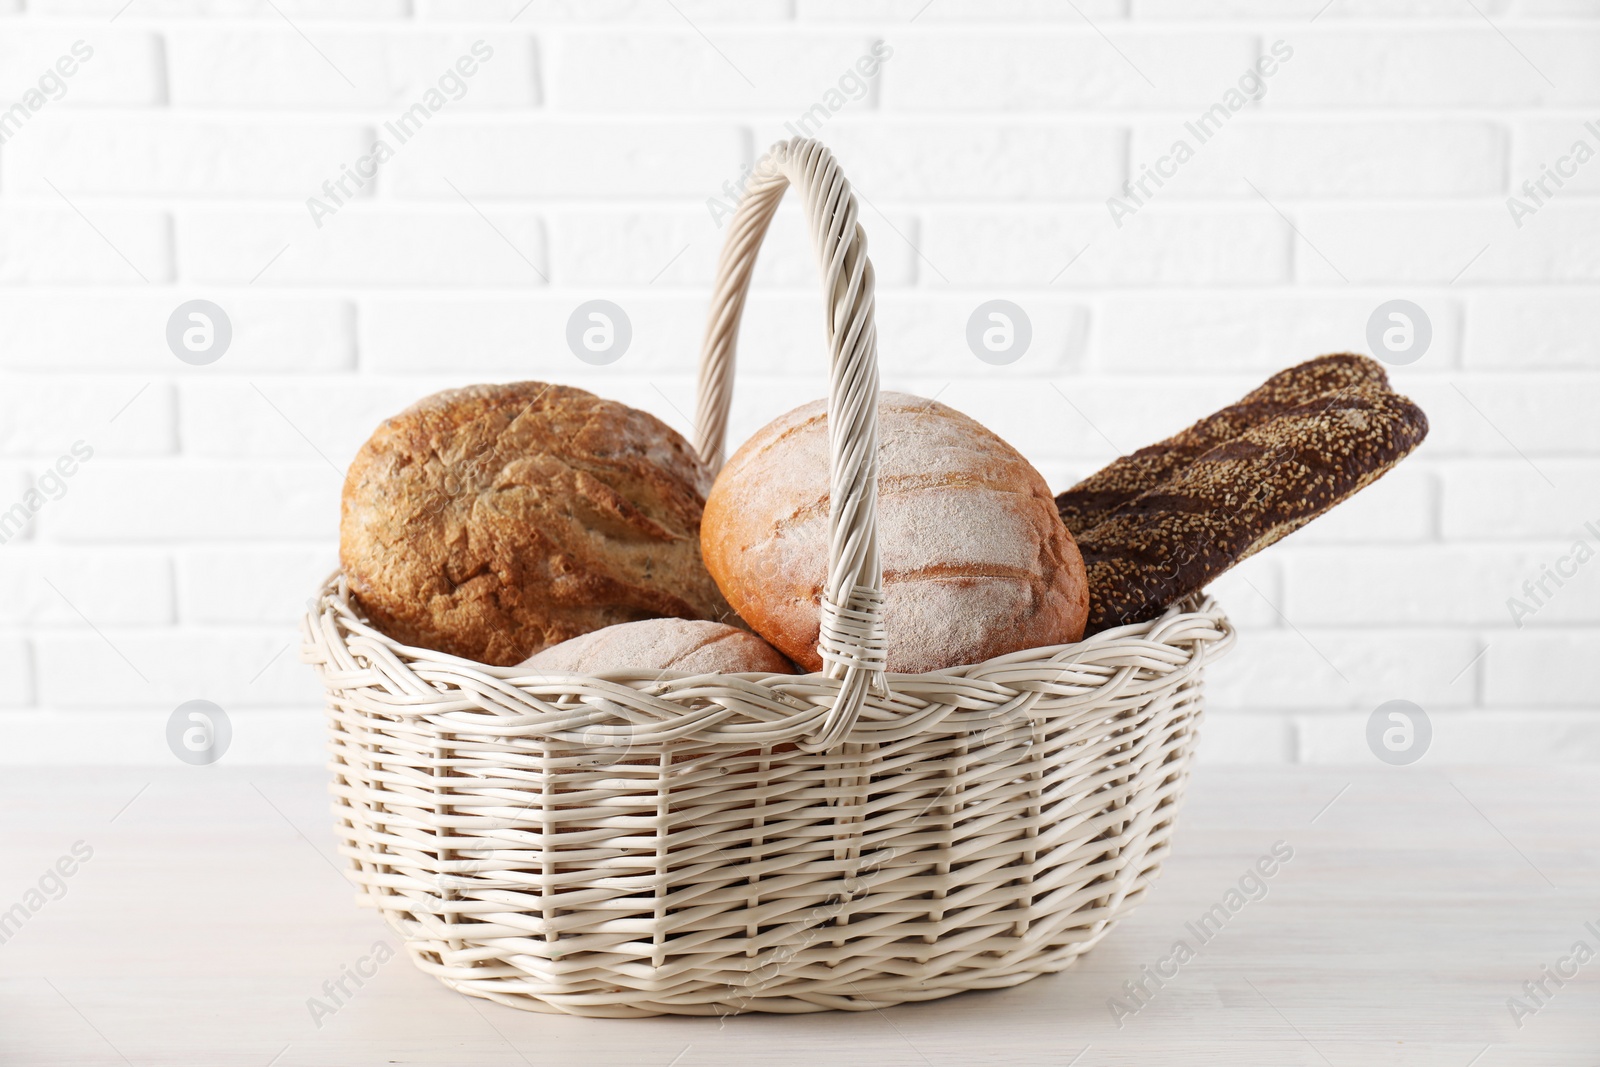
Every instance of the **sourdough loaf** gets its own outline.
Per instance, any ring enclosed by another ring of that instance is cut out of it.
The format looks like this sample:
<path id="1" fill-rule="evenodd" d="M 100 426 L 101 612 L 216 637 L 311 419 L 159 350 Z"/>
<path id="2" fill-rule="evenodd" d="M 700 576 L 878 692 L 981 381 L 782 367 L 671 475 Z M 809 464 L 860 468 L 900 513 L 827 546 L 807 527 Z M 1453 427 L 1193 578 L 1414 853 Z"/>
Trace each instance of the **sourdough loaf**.
<path id="1" fill-rule="evenodd" d="M 615 623 L 665 616 L 718 619 L 729 610 L 699 558 L 699 522 L 712 476 L 681 436 L 651 415 L 571 387 L 525 382 L 449 390 L 426 398 L 382 424 L 352 462 L 343 489 L 340 556 L 351 590 L 376 626 L 401 641 L 496 665 L 515 665 L 542 648 Z"/>
<path id="2" fill-rule="evenodd" d="M 1088 605 L 1082 561 L 1040 474 L 1008 444 L 969 417 L 928 399 L 885 391 L 879 398 L 878 541 L 883 574 L 889 671 L 924 672 L 983 660 L 1021 649 L 1070 642 L 1079 638 Z M 762 429 L 735 453 L 718 477 L 707 503 L 701 538 L 705 563 L 734 608 L 758 633 L 807 670 L 819 670 L 820 601 L 828 566 L 829 475 L 826 401 L 800 406 Z"/>

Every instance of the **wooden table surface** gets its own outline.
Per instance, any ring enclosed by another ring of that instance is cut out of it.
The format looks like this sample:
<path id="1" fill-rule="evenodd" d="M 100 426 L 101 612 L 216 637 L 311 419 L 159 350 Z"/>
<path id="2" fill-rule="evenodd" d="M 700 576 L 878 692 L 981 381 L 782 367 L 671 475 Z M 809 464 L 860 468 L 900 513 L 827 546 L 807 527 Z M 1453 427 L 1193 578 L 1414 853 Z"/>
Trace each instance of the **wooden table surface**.
<path id="1" fill-rule="evenodd" d="M 384 940 L 399 945 L 371 910 L 359 909 L 336 866 L 322 771 L 231 767 L 66 770 L 8 769 L 0 786 L 0 914 L 17 902 L 34 914 L 0 931 L 0 1064 L 304 1065 L 391 1064 L 689 1067 L 702 1064 L 1055 1065 L 1441 1065 L 1447 1067 L 1600 1065 L 1600 962 L 1576 944 L 1600 954 L 1600 775 L 1588 769 L 1449 768 L 1200 766 L 1181 817 L 1174 853 L 1147 902 L 1071 970 L 1014 988 L 873 1012 L 603 1021 L 526 1013 L 454 994 L 414 969 L 402 953 L 382 964 L 333 1011 L 314 1016 L 310 1001 Z M 1123 992 L 1183 939 L 1193 953 L 1139 1005 Z M 1230 902 L 1227 894 L 1276 843 L 1293 857 Z M 1189 927 L 1219 902 L 1237 908 L 1204 942 Z M 69 878 L 46 877 L 82 841 Z"/>

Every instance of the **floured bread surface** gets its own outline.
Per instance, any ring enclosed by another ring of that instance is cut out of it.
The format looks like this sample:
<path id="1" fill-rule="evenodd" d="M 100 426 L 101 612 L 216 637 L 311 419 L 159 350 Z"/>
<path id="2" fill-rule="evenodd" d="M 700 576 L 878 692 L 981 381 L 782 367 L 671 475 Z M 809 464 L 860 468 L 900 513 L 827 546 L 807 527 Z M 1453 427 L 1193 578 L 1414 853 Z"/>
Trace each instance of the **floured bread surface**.
<path id="1" fill-rule="evenodd" d="M 1075 641 L 1080 637 L 1089 604 L 1082 560 L 1040 474 L 1008 444 L 968 416 L 924 398 L 885 391 L 879 398 L 880 473 L 878 542 L 884 577 L 888 670 L 915 674 L 980 661 L 1017 650 Z M 708 499 L 701 537 L 705 562 L 734 609 L 761 635 L 807 670 L 819 670 L 820 600 L 827 572 L 829 489 L 826 401 L 817 401 L 794 410 L 760 430 L 727 462 Z"/>
<path id="2" fill-rule="evenodd" d="M 351 464 L 342 493 L 341 562 L 353 592 L 375 625 L 397 640 L 496 665 L 514 665 L 544 647 L 617 623 L 667 616 L 719 619 L 729 611 L 699 557 L 699 523 L 712 476 L 680 435 L 647 413 L 568 387 L 526 382 L 448 390 L 426 398 L 379 427 Z"/>
<path id="3" fill-rule="evenodd" d="M 691 673 L 794 673 L 794 665 L 759 637 L 730 625 L 708 621 L 673 619 L 653 619 L 614 625 L 564 641 L 531 657 L 522 665 L 539 670 L 594 674 L 627 669 L 680 671 Z"/>

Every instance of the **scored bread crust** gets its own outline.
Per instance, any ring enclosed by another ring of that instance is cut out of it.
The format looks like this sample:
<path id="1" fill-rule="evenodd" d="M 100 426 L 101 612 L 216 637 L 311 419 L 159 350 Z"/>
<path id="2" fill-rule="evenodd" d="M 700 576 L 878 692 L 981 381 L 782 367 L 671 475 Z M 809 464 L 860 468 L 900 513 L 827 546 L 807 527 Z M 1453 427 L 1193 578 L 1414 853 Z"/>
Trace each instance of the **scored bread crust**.
<path id="1" fill-rule="evenodd" d="M 1089 606 L 1082 558 L 1059 517 L 1043 477 L 1006 442 L 969 417 L 925 398 L 884 391 L 879 396 L 878 543 L 883 572 L 888 671 L 921 673 L 984 660 L 1023 649 L 1077 641 Z M 729 601 L 751 627 L 806 670 L 819 670 L 820 601 L 828 566 L 829 477 L 826 402 L 820 400 L 791 411 L 763 428 L 732 455 L 708 498 L 701 536 L 704 560 Z"/>
<path id="2" fill-rule="evenodd" d="M 512 666 L 545 647 L 614 623 L 664 616 L 719 619 L 730 611 L 699 558 L 699 522 L 712 475 L 680 435 L 648 413 L 570 387 L 521 382 L 467 387 L 431 395 L 382 424 L 360 451 L 348 470 L 341 502 L 341 563 L 353 593 L 376 626 L 397 640 L 495 665 Z"/>
<path id="3" fill-rule="evenodd" d="M 718 622 L 672 618 L 645 620 L 614 625 L 570 639 L 537 653 L 522 664 L 533 669 L 593 674 L 621 670 L 667 670 L 691 673 L 794 673 L 794 665 L 759 637 L 737 627 Z"/>
<path id="4" fill-rule="evenodd" d="M 1169 438 L 1121 457 L 1056 497 L 1059 513 L 1075 538 L 1109 517 L 1111 513 L 1216 446 L 1308 402 L 1347 389 L 1365 386 L 1388 387 L 1387 373 L 1381 364 L 1369 357 L 1351 353 L 1323 355 L 1279 372 L 1235 403 L 1209 415 Z"/>

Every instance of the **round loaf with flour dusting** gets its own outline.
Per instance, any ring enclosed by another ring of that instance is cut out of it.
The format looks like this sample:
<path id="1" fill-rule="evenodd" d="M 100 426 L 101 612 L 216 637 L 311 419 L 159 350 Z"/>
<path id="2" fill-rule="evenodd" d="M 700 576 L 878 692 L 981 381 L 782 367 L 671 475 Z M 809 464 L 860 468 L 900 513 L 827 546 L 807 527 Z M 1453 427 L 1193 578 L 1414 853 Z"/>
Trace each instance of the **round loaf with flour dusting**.
<path id="1" fill-rule="evenodd" d="M 794 673 L 794 666 L 768 643 L 743 629 L 717 622 L 674 618 L 645 620 L 614 625 L 566 641 L 537 653 L 521 665 L 540 670 L 594 674 L 622 670 L 667 670 L 691 673 Z"/>
<path id="2" fill-rule="evenodd" d="M 1083 562 L 1041 475 L 1011 446 L 973 419 L 932 400 L 886 391 L 879 396 L 878 543 L 883 572 L 888 671 L 916 674 L 981 661 L 1023 649 L 1073 642 L 1081 636 L 1089 604 Z M 807 670 L 819 670 L 820 601 L 828 565 L 829 479 L 826 400 L 792 410 L 758 432 L 733 455 L 711 489 L 701 530 L 703 559 L 729 602 L 760 635 Z"/>
<path id="3" fill-rule="evenodd" d="M 730 613 L 699 556 L 699 523 L 712 475 L 680 435 L 647 413 L 574 388 L 525 382 L 451 389 L 426 398 L 381 425 L 350 465 L 342 495 L 340 556 L 351 590 L 376 627 L 400 641 L 499 666 L 515 665 L 547 646 L 617 623 L 667 616 L 719 619 Z"/>

